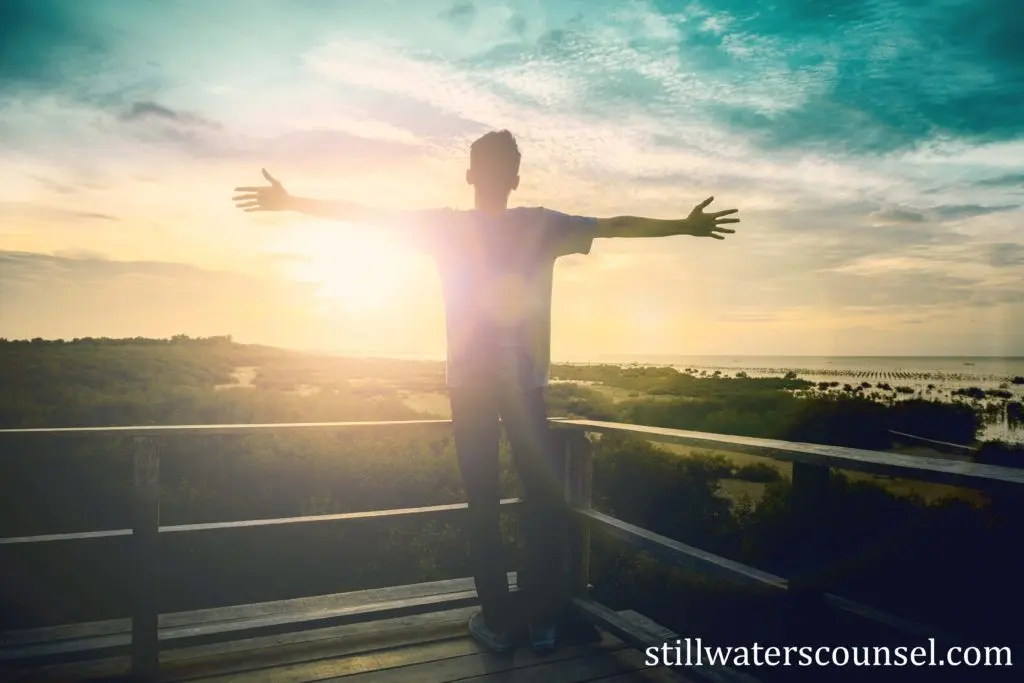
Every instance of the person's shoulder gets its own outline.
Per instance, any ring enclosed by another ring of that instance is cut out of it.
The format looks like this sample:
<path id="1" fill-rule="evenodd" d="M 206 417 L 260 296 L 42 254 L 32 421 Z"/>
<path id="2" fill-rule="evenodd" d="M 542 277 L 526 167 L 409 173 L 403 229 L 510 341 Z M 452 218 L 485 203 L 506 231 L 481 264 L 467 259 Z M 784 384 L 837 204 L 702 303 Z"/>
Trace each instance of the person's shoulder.
<path id="1" fill-rule="evenodd" d="M 551 229 L 560 229 L 568 226 L 572 228 L 581 227 L 589 227 L 596 223 L 596 219 L 588 217 L 570 214 L 546 207 L 538 206 L 523 209 L 530 218 L 530 222 Z"/>
<path id="2" fill-rule="evenodd" d="M 508 209 L 506 213 L 513 222 L 520 223 L 536 224 L 545 222 L 550 214 L 550 210 L 541 206 L 519 206 Z"/>

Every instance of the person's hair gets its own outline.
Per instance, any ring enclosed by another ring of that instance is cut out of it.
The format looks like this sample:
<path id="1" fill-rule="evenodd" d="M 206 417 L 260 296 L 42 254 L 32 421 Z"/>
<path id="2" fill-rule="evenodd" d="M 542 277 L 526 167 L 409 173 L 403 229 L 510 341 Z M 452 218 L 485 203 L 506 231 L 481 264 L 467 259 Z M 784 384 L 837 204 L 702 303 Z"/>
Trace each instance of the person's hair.
<path id="1" fill-rule="evenodd" d="M 470 168 L 482 170 L 486 173 L 494 172 L 507 173 L 510 178 L 519 174 L 521 155 L 515 138 L 509 130 L 501 130 L 487 133 L 472 143 L 470 150 Z"/>

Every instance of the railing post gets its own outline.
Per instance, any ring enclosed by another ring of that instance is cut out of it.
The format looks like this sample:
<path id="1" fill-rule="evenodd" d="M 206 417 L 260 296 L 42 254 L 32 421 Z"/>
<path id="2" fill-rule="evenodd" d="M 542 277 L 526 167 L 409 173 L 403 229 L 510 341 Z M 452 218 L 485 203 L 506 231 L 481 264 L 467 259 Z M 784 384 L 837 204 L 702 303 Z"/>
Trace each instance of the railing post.
<path id="1" fill-rule="evenodd" d="M 159 673 L 158 617 L 159 611 L 159 446 L 157 438 L 135 437 L 134 442 L 134 505 L 133 516 L 134 586 L 132 618 L 132 676 L 134 680 L 149 682 L 157 680 Z"/>
<path id="2" fill-rule="evenodd" d="M 828 560 L 829 519 L 828 519 L 830 468 L 822 465 L 794 462 L 792 466 L 792 483 L 790 505 L 791 550 L 794 555 L 795 573 L 789 579 L 791 606 L 798 624 L 803 621 L 809 610 L 816 611 L 824 591 L 825 565 Z"/>
<path id="3" fill-rule="evenodd" d="M 571 508 L 589 510 L 592 504 L 593 458 L 593 447 L 585 432 L 574 430 L 565 434 L 565 481 L 567 502 Z M 590 545 L 590 526 L 587 520 L 573 514 L 569 526 L 569 588 L 571 597 L 584 597 L 589 590 Z"/>

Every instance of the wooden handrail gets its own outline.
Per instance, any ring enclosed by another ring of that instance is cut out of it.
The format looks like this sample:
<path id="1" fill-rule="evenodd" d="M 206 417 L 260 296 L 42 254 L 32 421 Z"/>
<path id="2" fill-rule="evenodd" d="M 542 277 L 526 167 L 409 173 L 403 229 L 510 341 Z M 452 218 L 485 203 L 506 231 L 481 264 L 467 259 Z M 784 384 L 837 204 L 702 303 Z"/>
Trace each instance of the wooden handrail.
<path id="1" fill-rule="evenodd" d="M 464 511 L 467 507 L 466 503 L 409 508 L 391 509 L 294 517 L 262 519 L 161 526 L 157 530 L 161 535 L 232 529 L 247 529 L 286 525 L 298 525 L 364 521 L 386 518 L 408 518 L 419 517 L 432 519 L 441 518 Z M 81 541 L 134 535 L 132 529 L 115 529 L 111 530 L 0 538 L 0 545 L 20 545 L 69 541 Z M 501 500 L 501 505 L 511 509 L 522 502 L 517 497 Z"/>
<path id="2" fill-rule="evenodd" d="M 748 454 L 787 462 L 931 482 L 984 490 L 998 489 L 1020 491 L 1016 487 L 1024 485 L 1024 469 L 946 459 L 826 445 L 682 430 L 678 429 L 588 420 L 561 420 L 552 422 L 556 429 L 575 429 L 598 433 L 620 433 L 651 441 Z"/>
<path id="3" fill-rule="evenodd" d="M 550 420 L 554 428 L 597 433 L 620 433 L 651 441 L 743 453 L 782 461 L 987 490 L 1024 486 L 1024 469 L 946 459 L 816 444 L 602 421 L 554 418 Z M 158 437 L 176 435 L 240 435 L 279 430 L 344 431 L 427 427 L 432 428 L 450 427 L 450 419 L 428 420 L 292 423 L 169 425 L 0 429 L 0 439 L 8 435 L 68 436 L 115 435 L 130 437 Z"/>

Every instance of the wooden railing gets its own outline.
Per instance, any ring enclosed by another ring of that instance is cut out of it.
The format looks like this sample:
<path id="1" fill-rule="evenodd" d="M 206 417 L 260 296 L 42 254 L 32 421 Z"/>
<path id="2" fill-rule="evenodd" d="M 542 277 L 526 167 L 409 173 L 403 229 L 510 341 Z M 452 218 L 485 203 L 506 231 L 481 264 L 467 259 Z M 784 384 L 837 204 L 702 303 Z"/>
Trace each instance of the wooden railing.
<path id="1" fill-rule="evenodd" d="M 577 610 L 599 626 L 640 647 L 663 643 L 676 635 L 632 621 L 588 598 L 590 533 L 603 533 L 651 554 L 670 565 L 740 583 L 752 584 L 802 599 L 811 596 L 826 606 L 913 634 L 935 637 L 936 630 L 829 593 L 805 581 L 785 578 L 696 548 L 592 509 L 593 448 L 587 434 L 618 433 L 652 441 L 755 455 L 792 463 L 792 506 L 811 553 L 819 552 L 828 521 L 818 514 L 832 468 L 945 484 L 1002 494 L 1024 492 L 1024 470 L 981 464 L 838 447 L 596 421 L 554 419 L 552 425 L 563 450 L 565 491 L 577 518 L 571 541 L 579 550 L 573 567 L 572 602 Z M 416 421 L 113 427 L 0 430 L 0 452 L 4 437 L 41 435 L 116 435 L 133 438 L 134 495 L 132 529 L 1 538 L 0 546 L 32 544 L 131 536 L 134 550 L 133 603 L 130 638 L 107 637 L 79 646 L 42 644 L 33 651 L 42 658 L 57 656 L 131 654 L 133 672 L 142 680 L 156 680 L 161 650 L 213 642 L 467 606 L 475 601 L 474 591 L 460 590 L 389 600 L 364 608 L 344 607 L 302 615 L 276 615 L 209 626 L 181 626 L 160 631 L 158 607 L 159 538 L 163 534 L 193 533 L 220 529 L 349 522 L 379 518 L 440 518 L 463 512 L 465 504 L 298 517 L 169 526 L 160 526 L 160 444 L 163 437 L 174 435 L 243 435 L 271 431 L 310 431 L 353 432 L 411 428 L 449 430 L 450 420 Z M 716 670 L 711 680 L 739 680 L 736 675 Z M 520 502 L 511 498 L 501 502 L 512 509 Z"/>

